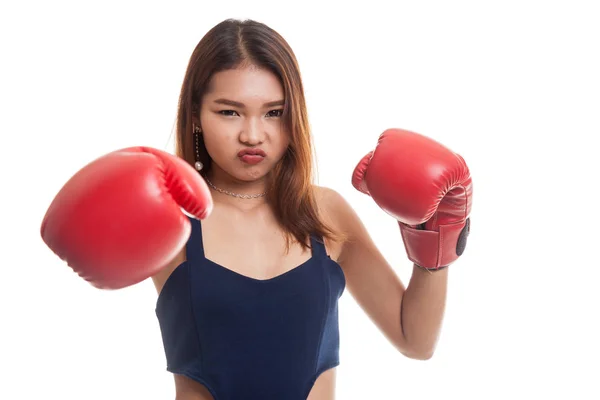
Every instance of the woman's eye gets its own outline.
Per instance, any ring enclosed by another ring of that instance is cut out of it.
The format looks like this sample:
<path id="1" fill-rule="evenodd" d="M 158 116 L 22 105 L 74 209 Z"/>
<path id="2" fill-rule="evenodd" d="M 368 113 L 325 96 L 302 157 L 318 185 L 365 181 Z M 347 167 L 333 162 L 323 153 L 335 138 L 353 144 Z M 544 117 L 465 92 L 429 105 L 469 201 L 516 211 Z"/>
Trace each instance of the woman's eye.
<path id="1" fill-rule="evenodd" d="M 238 113 L 237 112 L 233 110 L 220 110 L 219 113 L 226 116 L 233 116 Z"/>
<path id="2" fill-rule="evenodd" d="M 268 114 L 269 117 L 278 117 L 282 116 L 283 112 L 284 111 L 280 109 L 278 110 L 271 110 Z"/>

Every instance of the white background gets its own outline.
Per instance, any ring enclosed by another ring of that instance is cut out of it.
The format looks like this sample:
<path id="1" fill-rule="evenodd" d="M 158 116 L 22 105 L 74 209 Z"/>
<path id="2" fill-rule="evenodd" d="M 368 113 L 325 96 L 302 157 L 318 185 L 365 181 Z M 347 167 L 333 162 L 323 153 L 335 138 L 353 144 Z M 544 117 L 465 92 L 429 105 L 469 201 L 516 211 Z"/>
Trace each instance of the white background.
<path id="1" fill-rule="evenodd" d="M 598 294 L 598 135 L 600 131 L 600 15 L 591 1 L 519 1 L 389 2 L 395 6 L 372 0 L 356 5 L 325 3 L 301 6 L 301 2 L 203 1 L 8 1 L 0 7 L 1 238 L 0 399 L 174 399 L 173 379 L 167 371 L 154 307 L 156 294 L 150 281 L 119 291 L 98 291 L 80 279 L 47 249 L 39 237 L 39 225 L 47 206 L 64 182 L 85 163 L 111 150 L 132 145 L 147 145 L 171 151 L 178 93 L 190 53 L 207 30 L 225 18 L 252 18 L 271 25 L 289 41 L 301 65 L 318 157 L 319 184 L 334 188 L 349 200 L 400 277 L 407 283 L 411 272 L 395 222 L 350 185 L 353 166 L 375 145 L 379 134 L 388 127 L 408 128 L 430 136 L 465 156 L 475 181 L 472 232 L 464 257 L 451 268 L 447 311 L 437 353 L 428 361 L 409 360 L 394 351 L 346 291 L 340 303 L 341 355 L 337 387 L 338 399 L 512 399 L 543 398 L 551 394 L 570 399 L 598 399 Z"/>

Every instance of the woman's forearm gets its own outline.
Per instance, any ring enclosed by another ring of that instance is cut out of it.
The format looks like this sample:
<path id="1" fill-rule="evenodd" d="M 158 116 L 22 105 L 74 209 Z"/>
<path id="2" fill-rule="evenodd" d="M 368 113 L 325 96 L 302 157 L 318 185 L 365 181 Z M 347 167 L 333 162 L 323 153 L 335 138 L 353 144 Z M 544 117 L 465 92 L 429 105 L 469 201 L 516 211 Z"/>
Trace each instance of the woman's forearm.
<path id="1" fill-rule="evenodd" d="M 407 356 L 417 359 L 428 359 L 432 357 L 440 333 L 445 309 L 447 289 L 448 273 L 449 268 L 434 271 L 430 271 L 414 266 L 411 278 L 402 299 L 401 310 L 401 324 L 406 346 L 410 351 Z"/>

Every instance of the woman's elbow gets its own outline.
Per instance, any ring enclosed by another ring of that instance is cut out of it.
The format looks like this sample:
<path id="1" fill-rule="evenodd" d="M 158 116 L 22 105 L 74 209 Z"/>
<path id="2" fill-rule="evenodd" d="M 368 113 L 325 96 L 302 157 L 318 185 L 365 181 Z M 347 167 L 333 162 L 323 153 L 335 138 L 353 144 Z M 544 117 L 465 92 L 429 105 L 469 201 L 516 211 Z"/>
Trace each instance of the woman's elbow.
<path id="1" fill-rule="evenodd" d="M 435 348 L 414 348 L 403 346 L 396 346 L 399 352 L 406 357 L 411 359 L 424 361 L 428 360 L 432 358 L 435 352 Z"/>

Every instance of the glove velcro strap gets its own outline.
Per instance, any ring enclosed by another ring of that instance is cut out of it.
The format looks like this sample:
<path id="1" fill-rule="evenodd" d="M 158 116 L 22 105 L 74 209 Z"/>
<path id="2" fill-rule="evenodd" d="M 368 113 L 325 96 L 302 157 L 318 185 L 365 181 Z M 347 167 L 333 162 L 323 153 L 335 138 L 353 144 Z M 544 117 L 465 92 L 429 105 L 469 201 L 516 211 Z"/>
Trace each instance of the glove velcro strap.
<path id="1" fill-rule="evenodd" d="M 446 267 L 455 261 L 462 253 L 466 245 L 466 240 L 470 230 L 470 221 L 468 218 L 464 223 L 449 225 L 443 225 L 439 226 L 439 231 L 431 231 L 418 229 L 401 223 L 399 223 L 401 233 L 407 253 L 409 259 L 420 267 L 431 270 L 437 270 Z"/>

